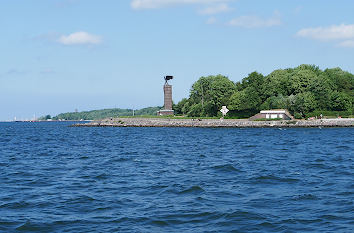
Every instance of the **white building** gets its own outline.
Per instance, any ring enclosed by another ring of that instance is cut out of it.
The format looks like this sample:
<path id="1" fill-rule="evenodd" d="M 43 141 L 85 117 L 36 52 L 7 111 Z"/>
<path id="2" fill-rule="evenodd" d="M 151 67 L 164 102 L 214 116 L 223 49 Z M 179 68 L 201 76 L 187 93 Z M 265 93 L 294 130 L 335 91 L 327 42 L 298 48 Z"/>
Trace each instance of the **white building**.
<path id="1" fill-rule="evenodd" d="M 252 120 L 265 118 L 263 119 L 278 119 L 289 120 L 294 119 L 292 115 L 287 111 L 289 110 L 283 109 L 275 109 L 271 110 L 263 110 L 259 113 L 249 119 Z"/>

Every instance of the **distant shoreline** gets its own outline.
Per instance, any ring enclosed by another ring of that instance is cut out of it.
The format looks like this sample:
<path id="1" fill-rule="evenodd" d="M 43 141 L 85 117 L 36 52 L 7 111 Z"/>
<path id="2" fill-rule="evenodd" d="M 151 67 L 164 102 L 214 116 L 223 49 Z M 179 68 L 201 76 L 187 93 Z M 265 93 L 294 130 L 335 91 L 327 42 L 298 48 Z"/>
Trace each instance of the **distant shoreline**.
<path id="1" fill-rule="evenodd" d="M 77 124 L 71 125 L 74 127 L 188 127 L 211 128 L 293 128 L 326 127 L 354 127 L 354 118 L 328 119 L 307 120 L 271 121 L 250 121 L 246 119 L 207 119 L 179 119 L 157 118 L 115 118 L 111 119 L 106 119 L 98 121 L 93 121 L 89 123 Z"/>
<path id="2" fill-rule="evenodd" d="M 50 121 L 46 120 L 19 120 L 13 121 L 15 120 L 10 120 L 8 121 L 0 121 L 0 123 L 14 123 L 18 122 L 16 123 L 26 122 L 30 123 L 39 122 L 91 122 L 94 120 L 48 120 Z"/>

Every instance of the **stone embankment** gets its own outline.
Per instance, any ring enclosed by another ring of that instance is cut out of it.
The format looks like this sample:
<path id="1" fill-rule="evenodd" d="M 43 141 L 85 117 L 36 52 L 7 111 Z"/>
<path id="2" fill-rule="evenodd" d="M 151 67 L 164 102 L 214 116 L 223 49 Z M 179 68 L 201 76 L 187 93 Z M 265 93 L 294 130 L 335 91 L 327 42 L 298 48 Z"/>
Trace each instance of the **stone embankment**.
<path id="1" fill-rule="evenodd" d="M 354 127 L 354 118 L 332 119 L 310 120 L 272 121 L 255 121 L 231 119 L 185 119 L 153 118 L 111 118 L 98 121 L 94 121 L 89 123 L 72 125 L 75 127 L 206 127 L 211 128 L 226 127 L 233 128 L 231 127 L 240 128 L 278 128 L 287 127 L 291 128 L 300 127 Z"/>

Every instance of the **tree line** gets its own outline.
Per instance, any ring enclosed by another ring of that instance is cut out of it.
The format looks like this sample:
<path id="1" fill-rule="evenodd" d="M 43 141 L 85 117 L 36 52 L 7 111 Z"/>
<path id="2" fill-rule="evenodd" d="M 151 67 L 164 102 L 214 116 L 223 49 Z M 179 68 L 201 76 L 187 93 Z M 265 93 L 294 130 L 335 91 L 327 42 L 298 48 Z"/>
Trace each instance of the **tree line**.
<path id="1" fill-rule="evenodd" d="M 276 70 L 265 76 L 263 74 L 256 72 L 251 73 L 240 81 L 235 83 L 225 76 L 221 75 L 202 77 L 192 85 L 189 97 L 183 99 L 173 107 L 176 113 L 193 117 L 211 117 L 220 115 L 219 111 L 224 104 L 231 111 L 227 114 L 232 117 L 243 118 L 249 117 L 257 113 L 261 110 L 270 109 L 288 109 L 297 118 L 303 118 L 311 116 L 319 115 L 323 113 L 327 114 L 347 116 L 353 115 L 354 85 L 354 75 L 339 68 L 335 68 L 322 70 L 317 66 L 313 65 L 301 65 L 295 68 L 282 69 Z"/>
<path id="2" fill-rule="evenodd" d="M 61 119 L 68 120 L 94 120 L 114 117 L 125 116 L 133 116 L 133 109 L 129 109 L 111 108 L 113 109 L 92 110 L 93 111 L 71 112 L 63 113 L 59 114 L 56 116 L 52 117 L 49 115 L 39 118 L 39 120 L 46 120 L 50 119 L 57 120 Z M 149 107 L 141 109 L 137 110 L 134 110 L 134 114 L 135 116 L 156 115 L 156 112 L 162 108 L 160 107 Z"/>

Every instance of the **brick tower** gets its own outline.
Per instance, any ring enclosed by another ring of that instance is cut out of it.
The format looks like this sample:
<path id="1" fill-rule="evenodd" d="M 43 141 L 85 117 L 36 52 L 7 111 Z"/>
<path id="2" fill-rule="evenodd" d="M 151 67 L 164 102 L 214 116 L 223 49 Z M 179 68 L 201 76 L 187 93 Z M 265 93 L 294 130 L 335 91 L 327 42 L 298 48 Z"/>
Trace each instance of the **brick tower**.
<path id="1" fill-rule="evenodd" d="M 174 111 L 172 108 L 172 85 L 169 84 L 168 81 L 169 80 L 173 79 L 173 76 L 165 76 L 164 79 L 165 79 L 165 83 L 163 87 L 164 93 L 164 108 L 157 112 L 157 115 L 163 116 L 164 115 L 174 115 Z"/>

